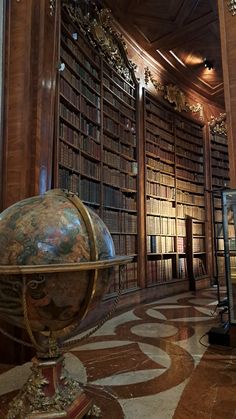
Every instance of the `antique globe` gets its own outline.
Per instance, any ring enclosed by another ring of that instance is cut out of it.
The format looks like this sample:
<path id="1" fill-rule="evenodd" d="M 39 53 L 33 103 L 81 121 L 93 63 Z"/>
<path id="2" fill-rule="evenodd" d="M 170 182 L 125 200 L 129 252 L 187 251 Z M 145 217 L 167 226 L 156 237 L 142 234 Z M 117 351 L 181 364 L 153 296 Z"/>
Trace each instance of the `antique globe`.
<path id="1" fill-rule="evenodd" d="M 68 378 L 63 368 L 63 353 L 68 346 L 68 339 L 75 334 L 79 324 L 86 314 L 96 306 L 107 288 L 114 266 L 122 266 L 132 258 L 116 256 L 112 239 L 108 229 L 98 215 L 83 203 L 76 195 L 56 188 L 42 195 L 29 198 L 16 203 L 0 214 L 0 317 L 9 323 L 26 329 L 32 344 L 37 349 L 37 357 L 34 361 L 32 375 L 22 391 L 10 405 L 8 418 L 57 418 L 61 417 L 74 418 L 81 417 L 81 410 L 88 411 L 91 407 L 91 402 L 86 397 L 76 381 Z M 34 397 L 32 397 L 32 384 L 36 380 L 34 391 Z M 37 376 L 42 379 L 39 391 Z"/>

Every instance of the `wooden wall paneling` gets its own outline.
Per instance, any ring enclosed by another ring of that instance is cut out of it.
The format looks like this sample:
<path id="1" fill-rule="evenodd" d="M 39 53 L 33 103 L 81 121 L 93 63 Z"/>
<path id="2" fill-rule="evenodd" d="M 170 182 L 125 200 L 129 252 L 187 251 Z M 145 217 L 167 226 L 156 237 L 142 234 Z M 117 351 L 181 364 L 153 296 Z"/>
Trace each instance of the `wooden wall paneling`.
<path id="1" fill-rule="evenodd" d="M 4 74 L 5 78 L 4 99 L 3 154 L 4 158 L 3 163 L 1 210 L 17 201 L 36 194 L 50 188 L 51 182 L 54 111 L 54 102 L 56 66 L 57 26 L 57 9 L 52 14 L 48 0 L 26 0 L 18 2 L 13 0 L 6 2 L 5 64 Z M 1 362 L 14 363 L 23 362 L 31 357 L 32 353 L 20 345 L 9 341 L 9 339 L 1 336 L 0 356 Z M 8 332 L 19 338 L 26 339 L 25 333 L 19 329 L 1 322 L 1 327 Z"/>
<path id="2" fill-rule="evenodd" d="M 53 134 L 56 63 L 57 10 L 51 15 L 48 1 L 25 0 L 20 2 L 11 1 L 7 2 L 6 14 L 7 18 L 6 45 L 5 72 L 4 130 L 4 141 L 3 192 L 2 207 L 4 208 L 19 200 L 43 191 L 51 187 L 52 154 Z"/>
<path id="3" fill-rule="evenodd" d="M 221 43 L 222 60 L 224 84 L 225 104 L 227 116 L 228 134 L 229 159 L 230 173 L 230 185 L 232 188 L 236 188 L 236 114 L 236 74 L 235 70 L 236 64 L 236 51 L 235 47 L 236 31 L 236 17 L 231 14 L 228 9 L 227 2 L 223 0 L 218 0 L 219 17 L 220 21 Z"/>

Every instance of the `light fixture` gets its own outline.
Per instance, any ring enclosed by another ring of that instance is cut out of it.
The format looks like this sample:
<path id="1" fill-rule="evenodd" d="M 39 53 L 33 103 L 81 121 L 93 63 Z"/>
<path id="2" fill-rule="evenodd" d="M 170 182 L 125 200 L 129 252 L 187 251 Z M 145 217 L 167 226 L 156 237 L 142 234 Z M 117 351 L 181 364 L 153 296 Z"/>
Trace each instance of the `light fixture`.
<path id="1" fill-rule="evenodd" d="M 204 58 L 203 64 L 204 62 L 204 67 L 208 69 L 209 70 L 213 69 L 213 65 L 212 61 L 211 61 L 206 58 Z"/>

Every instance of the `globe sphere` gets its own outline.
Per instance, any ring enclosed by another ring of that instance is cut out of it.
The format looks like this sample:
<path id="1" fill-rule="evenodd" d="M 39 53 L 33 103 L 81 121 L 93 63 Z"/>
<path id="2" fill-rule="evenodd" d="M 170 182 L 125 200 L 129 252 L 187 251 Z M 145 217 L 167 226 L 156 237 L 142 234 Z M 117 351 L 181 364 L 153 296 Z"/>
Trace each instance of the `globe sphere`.
<path id="1" fill-rule="evenodd" d="M 53 190 L 42 195 L 29 198 L 16 203 L 0 214 L 0 317 L 13 324 L 21 327 L 25 327 L 26 316 L 33 331 L 62 331 L 74 324 L 84 317 L 85 313 L 93 308 L 101 298 L 108 285 L 115 257 L 114 245 L 109 231 L 99 216 L 92 210 L 84 205 L 77 196 L 62 190 Z"/>

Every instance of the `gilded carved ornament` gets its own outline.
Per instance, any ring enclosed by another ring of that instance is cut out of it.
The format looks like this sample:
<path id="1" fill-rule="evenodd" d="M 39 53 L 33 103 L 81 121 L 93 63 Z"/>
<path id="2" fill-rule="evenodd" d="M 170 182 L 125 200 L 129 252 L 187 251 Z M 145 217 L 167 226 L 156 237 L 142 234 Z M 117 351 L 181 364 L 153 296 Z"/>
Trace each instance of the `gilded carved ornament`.
<path id="1" fill-rule="evenodd" d="M 229 0 L 227 4 L 228 8 L 230 12 L 233 16 L 236 14 L 236 0 Z"/>
<path id="2" fill-rule="evenodd" d="M 220 116 L 217 117 L 211 116 L 211 121 L 209 122 L 209 126 L 212 134 L 218 134 L 222 135 L 227 136 L 227 128 L 226 117 L 226 113 L 221 113 Z"/>
<path id="3" fill-rule="evenodd" d="M 136 65 L 131 62 L 127 57 L 126 52 L 126 45 L 122 37 L 112 26 L 112 18 L 110 10 L 104 9 L 99 10 L 95 4 L 91 2 L 91 12 L 84 13 L 81 7 L 81 4 L 85 3 L 84 0 L 77 1 L 75 0 L 72 4 L 71 0 L 63 0 L 62 5 L 69 15 L 73 22 L 77 24 L 81 31 L 87 38 L 92 46 L 98 49 L 100 54 L 104 57 L 107 62 L 115 68 L 117 72 L 125 78 L 129 82 L 133 84 L 133 70 L 135 69 Z"/>
<path id="4" fill-rule="evenodd" d="M 183 111 L 197 113 L 199 112 L 200 118 L 203 118 L 203 107 L 200 103 L 192 104 L 187 103 L 185 93 L 180 90 L 178 86 L 171 84 L 163 85 L 154 78 L 149 68 L 146 66 L 144 75 L 145 77 L 145 84 L 147 85 L 150 81 L 153 85 L 156 90 L 161 92 L 164 98 L 170 103 L 175 105 L 175 110 L 181 112 Z"/>
<path id="5" fill-rule="evenodd" d="M 49 10 L 50 16 L 53 16 L 55 12 L 56 4 L 56 0 L 49 0 Z"/>

